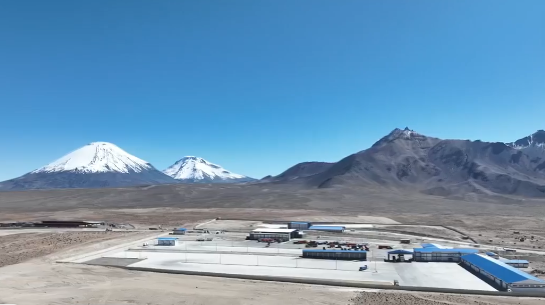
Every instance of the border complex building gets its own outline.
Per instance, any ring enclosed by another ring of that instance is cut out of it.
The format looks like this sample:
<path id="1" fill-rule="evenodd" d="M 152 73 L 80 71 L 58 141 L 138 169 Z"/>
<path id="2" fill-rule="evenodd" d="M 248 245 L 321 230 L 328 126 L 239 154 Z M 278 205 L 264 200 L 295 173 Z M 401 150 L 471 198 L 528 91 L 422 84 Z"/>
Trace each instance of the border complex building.
<path id="1" fill-rule="evenodd" d="M 308 228 L 308 230 L 326 231 L 331 232 L 335 232 L 340 233 L 344 232 L 345 228 L 344 226 L 331 226 L 313 225 Z"/>
<path id="2" fill-rule="evenodd" d="M 306 230 L 313 225 L 309 222 L 297 222 L 293 221 L 288 223 L 288 228 L 291 229 L 302 230 Z"/>
<path id="3" fill-rule="evenodd" d="M 362 261 L 366 260 L 367 255 L 367 251 L 340 250 L 330 250 L 308 249 L 303 249 L 303 258 L 312 258 L 340 260 L 362 260 Z"/>
<path id="4" fill-rule="evenodd" d="M 475 274 L 500 290 L 518 292 L 531 292 L 535 291 L 540 292 L 545 292 L 545 280 L 540 279 L 506 264 L 505 263 L 491 257 L 477 254 L 463 255 L 461 265 L 471 272 Z"/>
<path id="5" fill-rule="evenodd" d="M 175 235 L 185 235 L 187 230 L 186 228 L 177 228 L 175 229 L 174 229 L 172 234 Z"/>
<path id="6" fill-rule="evenodd" d="M 176 237 L 160 237 L 156 239 L 159 241 L 158 242 L 157 246 L 176 246 L 178 241 L 178 238 Z"/>
<path id="7" fill-rule="evenodd" d="M 413 254 L 413 260 L 419 262 L 460 262 L 463 255 L 478 253 L 478 249 L 464 249 L 460 248 L 456 249 L 446 249 L 436 248 L 430 247 L 432 248 L 415 248 Z"/>
<path id="8" fill-rule="evenodd" d="M 529 261 L 525 260 L 503 260 L 502 262 L 513 267 L 520 268 L 525 268 L 529 267 Z"/>
<path id="9" fill-rule="evenodd" d="M 32 226 L 39 227 L 71 227 L 75 228 L 82 227 L 97 227 L 105 224 L 104 222 L 96 221 L 73 221 L 53 220 L 51 221 L 42 221 L 39 223 L 34 223 L 34 225 Z"/>
<path id="10" fill-rule="evenodd" d="M 283 241 L 288 241 L 292 238 L 297 238 L 301 237 L 300 233 L 295 229 L 277 229 L 263 228 L 259 228 L 261 229 L 256 229 L 251 232 L 248 239 L 253 240 L 258 240 L 264 238 L 268 238 L 279 239 Z"/>

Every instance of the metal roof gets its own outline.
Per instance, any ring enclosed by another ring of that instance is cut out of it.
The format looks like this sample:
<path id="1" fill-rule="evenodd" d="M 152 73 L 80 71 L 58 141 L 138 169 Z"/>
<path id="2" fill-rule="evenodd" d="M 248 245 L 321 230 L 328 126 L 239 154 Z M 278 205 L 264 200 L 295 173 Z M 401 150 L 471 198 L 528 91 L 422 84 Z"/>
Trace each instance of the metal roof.
<path id="1" fill-rule="evenodd" d="M 422 248 L 438 248 L 435 244 L 427 243 L 423 243 L 422 245 L 421 243 Z"/>
<path id="2" fill-rule="evenodd" d="M 367 251 L 363 251 L 347 250 L 330 250 L 312 249 L 303 249 L 303 253 L 306 252 L 315 252 L 334 253 L 367 253 Z"/>
<path id="3" fill-rule="evenodd" d="M 413 251 L 401 249 L 396 249 L 398 250 L 389 251 L 388 254 L 413 254 Z"/>
<path id="4" fill-rule="evenodd" d="M 529 261 L 525 260 L 500 260 L 503 262 L 507 264 L 511 263 L 516 264 L 529 264 Z"/>
<path id="5" fill-rule="evenodd" d="M 486 252 L 486 255 L 491 256 L 497 256 L 497 254 L 493 252 Z"/>
<path id="6" fill-rule="evenodd" d="M 308 224 L 311 222 L 304 222 L 292 221 L 289 223 L 296 224 Z"/>
<path id="7" fill-rule="evenodd" d="M 179 238 L 173 237 L 161 237 L 157 238 L 157 240 L 176 240 Z"/>
<path id="8" fill-rule="evenodd" d="M 177 231 L 185 231 L 188 229 L 184 228 L 177 228 L 173 230 Z"/>
<path id="9" fill-rule="evenodd" d="M 294 229 L 287 229 L 269 228 L 258 228 L 260 229 L 255 229 L 251 232 L 256 233 L 290 233 L 298 230 Z"/>
<path id="10" fill-rule="evenodd" d="M 310 227 L 309 226 L 309 230 L 320 230 L 329 231 L 327 230 L 334 231 L 340 231 L 345 230 L 345 227 L 343 226 L 328 226 L 314 225 Z"/>
<path id="11" fill-rule="evenodd" d="M 460 253 L 469 254 L 478 253 L 477 249 L 456 248 L 452 249 L 432 248 L 414 248 L 414 252 L 432 253 L 436 252 L 445 253 Z"/>
<path id="12" fill-rule="evenodd" d="M 476 254 L 472 254 L 468 255 L 461 256 L 462 261 L 467 262 L 475 266 L 497 278 L 507 283 L 515 283 L 519 282 L 528 281 L 536 282 L 540 284 L 545 284 L 545 280 L 540 279 L 522 271 L 505 263 L 490 257 Z"/>

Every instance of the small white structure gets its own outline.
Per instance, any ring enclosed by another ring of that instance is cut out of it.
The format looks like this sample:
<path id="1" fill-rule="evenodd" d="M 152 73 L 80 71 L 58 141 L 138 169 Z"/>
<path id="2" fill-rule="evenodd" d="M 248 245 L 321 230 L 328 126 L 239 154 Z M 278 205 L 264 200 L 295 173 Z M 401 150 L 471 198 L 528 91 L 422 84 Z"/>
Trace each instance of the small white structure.
<path id="1" fill-rule="evenodd" d="M 300 238 L 301 236 L 296 229 L 287 229 L 265 228 L 259 228 L 250 232 L 248 239 L 253 240 L 257 240 L 261 239 L 266 238 L 278 239 L 284 241 L 288 241 L 292 238 Z"/>
<path id="2" fill-rule="evenodd" d="M 157 238 L 158 242 L 157 246 L 176 246 L 178 243 L 178 238 L 176 237 L 161 237 Z"/>

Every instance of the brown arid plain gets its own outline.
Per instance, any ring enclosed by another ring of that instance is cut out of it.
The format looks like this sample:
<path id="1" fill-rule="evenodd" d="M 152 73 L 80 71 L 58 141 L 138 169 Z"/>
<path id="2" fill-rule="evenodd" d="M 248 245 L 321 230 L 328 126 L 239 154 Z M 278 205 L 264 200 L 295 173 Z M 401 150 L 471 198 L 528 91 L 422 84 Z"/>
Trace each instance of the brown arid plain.
<path id="1" fill-rule="evenodd" d="M 153 227 L 192 226 L 219 217 L 225 220 L 270 221 L 306 220 L 327 223 L 352 223 L 375 224 L 374 231 L 402 232 L 413 235 L 461 240 L 464 235 L 481 244 L 496 244 L 539 251 L 545 247 L 545 202 L 537 200 L 505 199 L 497 200 L 452 200 L 415 193 L 401 193 L 370 189 L 361 190 L 341 189 L 304 190 L 282 186 L 268 185 L 165 185 L 161 186 L 113 189 L 84 189 L 6 192 L 0 192 L 0 222 L 53 220 L 91 220 L 130 224 L 137 230 L 107 232 L 57 229 L 0 230 L 0 303 L 31 304 L 354 304 L 545 304 L 545 299 L 485 296 L 364 289 L 270 282 L 214 277 L 139 272 L 110 267 L 57 263 L 60 259 L 152 236 L 157 233 L 146 229 Z M 545 269 L 541 255 L 517 257 L 530 260 L 537 276 Z M 534 236 L 536 241 L 531 243 L 516 241 L 515 230 L 521 236 Z"/>

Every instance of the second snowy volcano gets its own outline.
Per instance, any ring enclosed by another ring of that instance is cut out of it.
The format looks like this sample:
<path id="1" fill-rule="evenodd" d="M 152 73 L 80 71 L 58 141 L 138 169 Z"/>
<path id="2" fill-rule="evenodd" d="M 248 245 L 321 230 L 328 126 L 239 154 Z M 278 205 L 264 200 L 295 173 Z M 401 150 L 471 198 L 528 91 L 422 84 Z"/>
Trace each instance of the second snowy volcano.
<path id="1" fill-rule="evenodd" d="M 202 158 L 191 156 L 186 156 L 179 160 L 171 166 L 164 170 L 163 173 L 181 182 L 192 183 L 236 183 L 256 180 L 243 175 L 233 173 L 225 169 L 218 165 L 208 162 Z"/>

